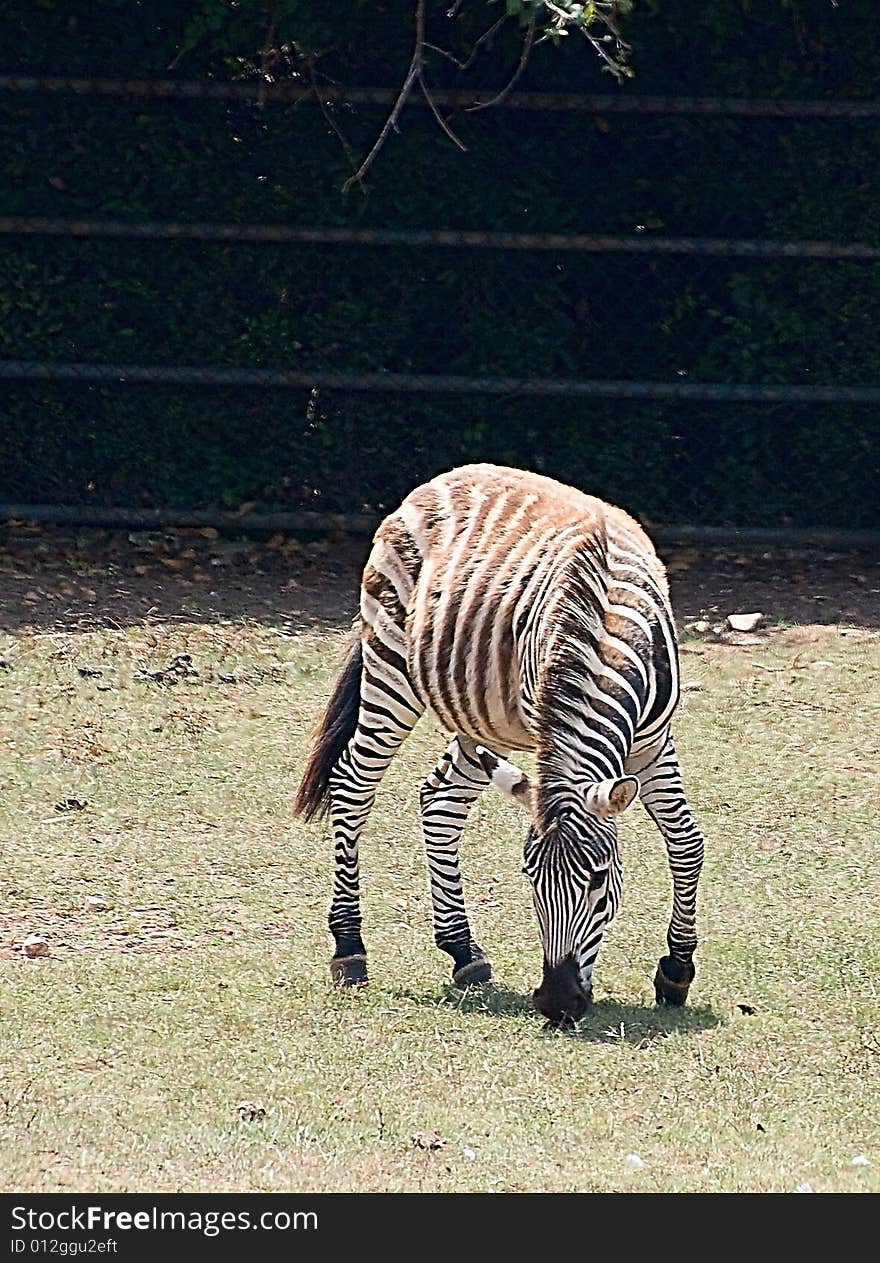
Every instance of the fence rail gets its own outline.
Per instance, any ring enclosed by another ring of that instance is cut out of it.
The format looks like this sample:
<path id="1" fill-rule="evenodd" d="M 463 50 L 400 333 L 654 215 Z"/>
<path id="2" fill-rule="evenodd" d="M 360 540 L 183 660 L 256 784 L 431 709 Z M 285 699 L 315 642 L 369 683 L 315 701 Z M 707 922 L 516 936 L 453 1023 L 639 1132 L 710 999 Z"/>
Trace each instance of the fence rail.
<path id="1" fill-rule="evenodd" d="M 542 378 L 522 378 L 381 372 L 347 372 L 190 366 L 129 365 L 97 363 L 53 363 L 4 360 L 0 362 L 0 379 L 74 381 L 114 384 L 154 383 L 227 387 L 312 388 L 359 392 L 470 394 L 512 397 L 586 397 L 616 399 L 674 400 L 723 403 L 880 404 L 880 386 L 771 385 Z"/>
<path id="2" fill-rule="evenodd" d="M 375 360 L 408 364 L 388 346 L 363 370 L 301 367 L 309 352 L 299 351 L 294 367 L 268 367 L 172 363 L 59 362 L 20 358 L 0 359 L 0 382 L 80 383 L 110 387 L 105 399 L 70 393 L 70 411 L 106 407 L 108 416 L 132 406 L 117 387 L 158 386 L 287 390 L 327 391 L 326 407 L 345 409 L 353 404 L 330 393 L 373 394 L 378 403 L 359 402 L 359 415 L 383 414 L 387 395 L 631 401 L 653 401 L 661 431 L 686 421 L 664 468 L 667 484 L 681 490 L 681 499 L 660 496 L 654 518 L 725 521 L 740 511 L 716 495 L 725 462 L 740 460 L 735 444 L 755 433 L 757 422 L 748 408 L 723 405 L 765 405 L 768 428 L 782 416 L 790 420 L 793 438 L 834 424 L 815 410 L 797 419 L 796 408 L 826 405 L 876 409 L 880 402 L 880 384 L 835 385 L 827 378 L 862 376 L 852 356 L 835 370 L 835 361 L 823 354 L 820 366 L 808 342 L 799 356 L 795 346 L 755 376 L 788 376 L 788 382 L 750 383 L 690 380 L 678 347 L 652 336 L 631 340 L 637 358 L 629 356 L 625 328 L 620 343 L 582 360 L 592 379 L 494 375 L 481 364 L 474 374 L 377 371 Z M 79 214 L 76 218 L 16 215 L 0 217 L 0 235 L 8 238 L 288 244 L 349 248 L 537 252 L 566 256 L 566 284 L 588 279 L 588 298 L 573 308 L 572 321 L 602 323 L 603 284 L 613 287 L 617 271 L 633 273 L 649 307 L 642 324 L 651 332 L 660 318 L 664 288 L 678 267 L 697 277 L 706 272 L 705 304 L 718 324 L 724 315 L 727 274 L 723 260 L 825 261 L 845 288 L 850 280 L 836 271 L 847 262 L 869 267 L 880 259 L 880 241 L 769 240 L 657 235 L 641 229 L 626 235 L 304 225 L 277 223 L 126 221 Z M 299 81 L 274 82 L 258 78 L 235 82 L 0 75 L 0 92 L 121 99 L 245 101 L 390 107 L 396 91 L 371 87 L 348 89 Z M 550 113 L 810 119 L 880 119 L 880 100 L 763 100 L 636 96 L 624 88 L 614 94 L 512 93 L 497 104 L 499 108 Z M 234 514 L 30 504 L 0 504 L 0 522 L 15 517 L 84 525 L 216 525 L 224 529 L 371 532 L 376 520 L 369 514 L 312 513 L 315 502 L 303 497 L 304 511 L 241 516 Z M 673 525 L 651 529 L 667 544 L 700 543 L 880 548 L 880 532 L 787 528 L 783 530 Z M 850 504 L 864 508 L 865 469 L 871 453 L 877 413 L 841 414 L 854 433 Z M 349 490 L 326 499 L 329 509 L 378 504 L 375 473 L 369 465 L 361 480 L 349 469 Z M 780 511 L 757 520 L 784 521 L 783 510 L 810 522 L 813 510 L 803 508 L 801 457 L 793 445 L 790 497 L 779 496 Z M 491 92 L 433 91 L 434 103 L 446 112 L 489 103 Z M 155 360 L 187 358 L 185 345 L 164 347 L 159 341 L 142 358 Z M 10 488 L 9 499 L 42 499 L 39 481 Z M 875 518 L 860 510 L 854 517 L 844 508 L 842 520 L 873 527 Z M 587 408 L 584 413 L 615 417 L 621 409 L 612 404 Z M 702 376 L 728 377 L 723 358 L 716 369 L 704 369 Z M 431 404 L 437 413 L 457 414 L 457 404 Z M 441 360 L 416 360 L 417 369 L 445 367 Z M 784 441 L 776 458 L 786 487 Z M 507 270 L 527 270 L 538 260 L 521 259 Z M 816 478 L 836 478 L 828 458 Z M 76 501 L 78 484 L 71 483 L 63 498 Z M 571 341 L 577 350 L 581 327 L 572 324 Z M 426 107 L 428 103 L 415 93 L 407 105 Z M 665 402 L 692 406 L 689 411 L 662 407 Z M 7 354 L 22 356 L 26 348 L 8 345 Z M 31 355 L 53 354 L 50 349 L 33 347 Z M 153 268 L 153 244 L 143 248 Z M 25 413 L 31 406 L 29 393 L 22 396 Z M 434 254 L 431 266 L 447 264 Z M 699 324 L 699 309 L 688 326 Z M 588 261 L 602 257 L 602 268 Z M 213 409 L 214 395 L 204 401 Z"/>
<path id="3" fill-rule="evenodd" d="M 683 255 L 729 257 L 847 259 L 858 261 L 880 261 L 880 249 L 863 242 L 841 243 L 818 241 L 785 242 L 718 238 L 539 233 L 482 232 L 465 230 L 391 229 L 273 225 L 106 221 L 23 217 L 0 217 L 0 235 L 33 235 L 160 240 L 188 240 L 326 244 L 504 249 L 564 252 Z"/>
<path id="4" fill-rule="evenodd" d="M 434 105 L 461 110 L 495 101 L 498 108 L 527 111 L 691 115 L 719 115 L 788 118 L 880 118 L 880 100 L 792 100 L 647 96 L 626 95 L 625 90 L 613 95 L 531 92 L 512 93 L 497 101 L 498 92 L 431 89 Z M 342 88 L 332 85 L 315 86 L 298 82 L 257 79 L 235 82 L 89 78 L 0 74 L 0 90 L 33 93 L 192 99 L 204 98 L 280 102 L 339 102 L 384 106 L 393 104 L 399 91 L 385 88 Z M 405 101 L 408 107 L 430 108 L 430 103 L 420 94 L 414 93 Z"/>

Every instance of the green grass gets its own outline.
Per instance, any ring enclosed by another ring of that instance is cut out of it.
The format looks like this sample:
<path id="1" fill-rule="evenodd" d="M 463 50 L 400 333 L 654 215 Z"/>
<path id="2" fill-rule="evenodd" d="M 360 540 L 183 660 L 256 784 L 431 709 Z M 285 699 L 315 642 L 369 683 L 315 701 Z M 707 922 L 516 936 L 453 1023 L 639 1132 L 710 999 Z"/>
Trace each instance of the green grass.
<path id="1" fill-rule="evenodd" d="M 791 1190 L 806 1180 L 814 1190 L 880 1190 L 880 965 L 877 776 L 880 705 L 880 639 L 830 628 L 799 636 L 772 629 L 761 645 L 734 649 L 692 642 L 683 661 L 688 682 L 676 734 L 689 793 L 707 839 L 697 977 L 686 1011 L 657 1010 L 650 981 L 663 946 L 671 892 L 662 843 L 638 806 L 621 823 L 625 876 L 623 908 L 599 955 L 594 1009 L 573 1033 L 546 1032 L 527 998 L 540 975 L 539 939 L 519 861 L 524 825 L 509 801 L 488 792 L 474 810 L 463 849 L 466 892 L 476 933 L 493 960 L 496 986 L 462 996 L 447 984 L 449 962 L 434 949 L 417 811 L 417 787 L 444 744 L 431 722 L 421 724 L 387 775 L 363 845 L 364 915 L 372 984 L 354 995 L 330 990 L 325 919 L 331 877 L 328 831 L 294 821 L 290 807 L 310 732 L 327 695 L 343 639 L 336 629 L 291 636 L 269 626 L 205 622 L 86 633 L 21 633 L 0 638 L 0 760 L 0 1187 L 19 1190 Z M 199 674 L 166 688 L 137 676 L 190 652 Z M 34 931 L 50 941 L 50 958 L 26 962 L 18 945 Z M 243 1122 L 236 1107 L 245 1099 L 263 1105 L 265 1118 Z M 414 1145 L 413 1134 L 433 1132 L 445 1142 L 434 1152 Z M 85 810 L 62 813 L 53 804 L 72 795 L 89 800 Z M 90 894 L 108 900 L 107 910 L 88 911 Z M 101 677 L 80 678 L 77 665 L 101 669 Z"/>

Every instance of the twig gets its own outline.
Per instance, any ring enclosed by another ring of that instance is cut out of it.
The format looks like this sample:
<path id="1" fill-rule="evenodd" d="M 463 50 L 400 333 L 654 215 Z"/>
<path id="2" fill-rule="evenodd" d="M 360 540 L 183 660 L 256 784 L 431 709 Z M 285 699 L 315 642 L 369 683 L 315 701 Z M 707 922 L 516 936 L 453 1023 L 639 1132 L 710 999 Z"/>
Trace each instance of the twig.
<path id="1" fill-rule="evenodd" d="M 356 172 L 346 180 L 342 187 L 343 194 L 355 183 L 361 183 L 384 144 L 392 129 L 396 129 L 397 120 L 412 89 L 420 75 L 425 41 L 426 17 L 426 0 L 418 0 L 416 12 L 416 29 L 415 42 L 411 62 L 399 94 L 376 141 Z"/>
<path id="2" fill-rule="evenodd" d="M 497 95 L 487 102 L 482 103 L 469 107 L 468 112 L 474 112 L 495 106 L 502 102 L 511 92 L 526 68 L 534 41 L 536 26 L 536 20 L 533 16 L 529 23 L 519 61 L 514 73 L 508 83 Z"/>
<path id="3" fill-rule="evenodd" d="M 419 85 L 436 121 L 443 131 L 462 152 L 467 152 L 467 147 L 455 134 L 440 114 L 427 86 L 423 73 L 420 68 L 418 75 Z"/>
<path id="4" fill-rule="evenodd" d="M 257 104 L 261 111 L 265 109 L 266 99 L 266 85 L 268 78 L 268 60 L 275 34 L 275 25 L 270 6 L 269 11 L 270 20 L 260 55 L 260 78 L 258 87 Z"/>
<path id="5" fill-rule="evenodd" d="M 622 79 L 628 72 L 626 68 L 605 50 L 601 40 L 594 36 L 586 26 L 551 0 L 543 0 L 546 9 L 556 16 L 555 28 L 564 34 L 567 26 L 576 26 L 582 33 L 618 80 Z M 630 45 L 624 41 L 616 24 L 616 3 L 596 4 L 601 20 L 614 39 L 623 59 L 630 50 Z"/>
<path id="6" fill-rule="evenodd" d="M 492 38 L 494 35 L 508 20 L 509 15 L 506 14 L 500 18 L 482 35 L 476 40 L 467 59 L 462 63 L 460 63 L 460 68 L 465 71 L 472 65 L 481 46 Z"/>
<path id="7" fill-rule="evenodd" d="M 619 80 L 625 75 L 626 71 L 622 68 L 620 63 L 605 50 L 600 41 L 595 38 L 589 31 L 584 30 L 584 35 L 598 54 L 605 62 L 616 78 Z M 617 38 L 616 42 L 622 53 L 628 52 L 628 47 L 621 39 Z"/>
<path id="8" fill-rule="evenodd" d="M 339 126 L 328 109 L 321 95 L 316 79 L 314 66 L 309 59 L 308 66 L 311 85 L 316 100 L 324 118 L 328 125 L 332 129 L 338 140 L 353 173 L 356 171 L 356 160 L 350 144 Z"/>
<path id="9" fill-rule="evenodd" d="M 470 69 L 483 44 L 494 35 L 497 30 L 508 21 L 510 14 L 506 14 L 494 22 L 489 29 L 484 31 L 472 46 L 470 51 L 467 55 L 466 61 L 459 61 L 455 53 L 451 53 L 448 48 L 442 48 L 437 44 L 429 44 L 426 39 L 423 47 L 431 49 L 431 53 L 438 53 L 445 57 L 462 71 Z"/>
<path id="10" fill-rule="evenodd" d="M 449 51 L 429 42 L 424 42 L 424 47 L 441 55 L 454 63 L 459 70 L 465 71 L 472 65 L 481 46 L 491 38 L 499 28 L 507 22 L 509 15 L 504 15 L 495 22 L 474 43 L 466 60 L 462 61 Z"/>
<path id="11" fill-rule="evenodd" d="M 434 44 L 429 42 L 425 42 L 424 48 L 434 52 L 453 62 L 459 69 L 465 69 L 465 64 L 456 57 L 453 53 Z"/>

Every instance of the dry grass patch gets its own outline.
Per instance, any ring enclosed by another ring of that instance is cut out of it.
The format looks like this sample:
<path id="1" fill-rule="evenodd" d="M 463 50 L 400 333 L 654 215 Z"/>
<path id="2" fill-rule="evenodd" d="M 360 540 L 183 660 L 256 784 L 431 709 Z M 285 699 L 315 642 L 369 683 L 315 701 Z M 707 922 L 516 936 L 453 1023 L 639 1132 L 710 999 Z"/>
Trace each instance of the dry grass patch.
<path id="1" fill-rule="evenodd" d="M 289 808 L 311 728 L 326 697 L 345 632 L 267 623 L 184 621 L 78 632 L 21 630 L 0 640 L 0 749 L 4 770 L 0 833 L 0 1185 L 16 1189 L 705 1190 L 880 1190 L 880 1034 L 876 772 L 880 745 L 880 642 L 874 629 L 773 627 L 745 647 L 688 637 L 678 741 L 690 796 L 709 842 L 701 909 L 703 938 L 691 1008 L 681 1012 L 655 1009 L 650 978 L 664 939 L 671 890 L 661 841 L 638 807 L 624 819 L 624 907 L 598 959 L 595 1007 L 572 1035 L 546 1032 L 527 999 L 540 971 L 539 940 L 519 862 L 523 825 L 509 803 L 487 793 L 475 808 L 464 846 L 465 887 L 478 936 L 492 956 L 497 986 L 463 996 L 447 985 L 447 960 L 435 951 L 417 813 L 418 786 L 444 742 L 430 721 L 421 723 L 388 773 L 364 844 L 365 932 L 371 955 L 372 986 L 357 995 L 330 991 L 325 917 L 330 883 L 328 835 L 294 821 Z M 46 936 L 52 955 L 27 962 L 19 945 L 32 932 Z"/>

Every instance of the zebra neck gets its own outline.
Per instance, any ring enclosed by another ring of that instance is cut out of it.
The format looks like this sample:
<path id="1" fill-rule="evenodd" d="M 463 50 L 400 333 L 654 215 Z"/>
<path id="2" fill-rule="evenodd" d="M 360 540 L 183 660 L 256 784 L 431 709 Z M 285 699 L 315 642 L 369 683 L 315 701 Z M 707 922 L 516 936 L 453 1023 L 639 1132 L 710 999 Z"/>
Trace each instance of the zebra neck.
<path id="1" fill-rule="evenodd" d="M 616 779 L 624 774 L 624 762 L 629 749 L 629 739 L 623 725 L 619 727 L 586 702 L 578 714 L 568 711 L 545 729 L 537 760 L 536 813 L 540 824 L 545 827 L 565 813 L 583 811 L 585 793 L 588 787 L 606 779 Z"/>
<path id="2" fill-rule="evenodd" d="M 582 631 L 578 636 L 570 635 L 562 651 L 551 649 L 545 661 L 538 692 L 538 766 L 540 783 L 553 793 L 566 786 L 578 788 L 603 780 L 620 777 L 633 743 L 639 708 L 635 692 L 624 674 L 606 665 L 599 658 L 593 638 Z"/>

